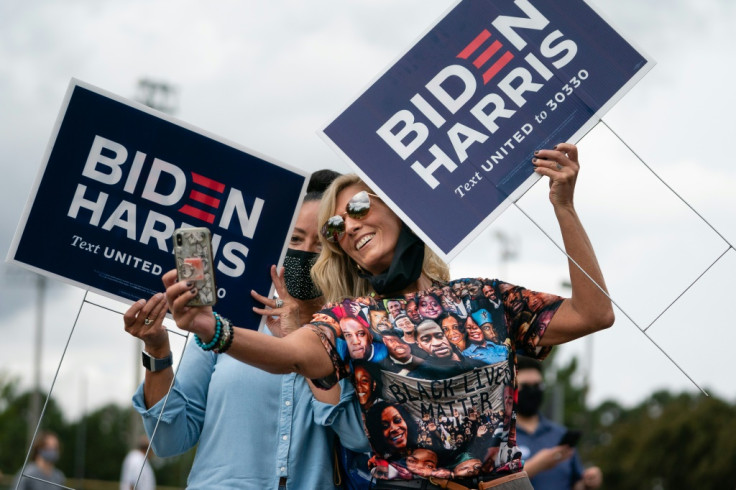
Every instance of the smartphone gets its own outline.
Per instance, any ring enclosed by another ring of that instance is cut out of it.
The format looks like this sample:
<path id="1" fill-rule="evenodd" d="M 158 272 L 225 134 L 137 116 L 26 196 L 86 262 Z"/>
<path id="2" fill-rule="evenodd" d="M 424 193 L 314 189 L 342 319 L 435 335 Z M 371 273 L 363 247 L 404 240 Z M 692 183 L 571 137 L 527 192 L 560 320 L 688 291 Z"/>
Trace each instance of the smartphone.
<path id="1" fill-rule="evenodd" d="M 190 306 L 211 306 L 216 304 L 217 292 L 213 267 L 211 236 L 209 229 L 202 227 L 195 227 L 191 228 L 179 228 L 173 233 L 174 252 L 179 282 L 184 280 L 193 282 L 197 290 L 197 294 L 186 304 Z"/>
<path id="2" fill-rule="evenodd" d="M 566 445 L 574 448 L 579 441 L 582 435 L 582 431 L 574 429 L 568 429 L 558 442 L 558 445 Z"/>

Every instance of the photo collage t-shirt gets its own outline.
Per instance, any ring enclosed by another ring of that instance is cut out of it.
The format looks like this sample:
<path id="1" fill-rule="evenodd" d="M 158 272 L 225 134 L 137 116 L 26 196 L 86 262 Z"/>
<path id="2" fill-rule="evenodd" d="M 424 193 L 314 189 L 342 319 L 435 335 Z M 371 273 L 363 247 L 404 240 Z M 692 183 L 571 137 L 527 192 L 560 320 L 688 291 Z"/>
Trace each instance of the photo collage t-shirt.
<path id="1" fill-rule="evenodd" d="M 395 298 L 362 297 L 330 304 L 314 315 L 311 325 L 321 336 L 335 367 L 336 376 L 314 382 L 326 388 L 338 378 L 349 376 L 354 384 L 363 415 L 364 427 L 374 451 L 369 463 L 374 477 L 386 479 L 408 479 L 418 477 L 452 478 L 515 472 L 521 470 L 521 457 L 515 441 L 514 386 L 514 353 L 543 359 L 551 348 L 537 345 L 562 300 L 559 296 L 535 292 L 497 280 L 461 279 L 445 284 L 437 283 L 429 289 Z"/>

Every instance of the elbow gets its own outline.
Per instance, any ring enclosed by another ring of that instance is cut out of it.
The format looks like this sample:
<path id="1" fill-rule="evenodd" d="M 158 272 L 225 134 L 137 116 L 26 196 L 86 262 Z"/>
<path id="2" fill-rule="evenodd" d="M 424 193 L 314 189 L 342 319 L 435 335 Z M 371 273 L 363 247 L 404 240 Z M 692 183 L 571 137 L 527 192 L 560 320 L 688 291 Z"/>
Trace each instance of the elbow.
<path id="1" fill-rule="evenodd" d="M 612 307 L 610 305 L 601 311 L 599 311 L 592 323 L 594 326 L 594 331 L 599 331 L 604 330 L 609 328 L 614 325 L 615 319 L 615 315 Z"/>

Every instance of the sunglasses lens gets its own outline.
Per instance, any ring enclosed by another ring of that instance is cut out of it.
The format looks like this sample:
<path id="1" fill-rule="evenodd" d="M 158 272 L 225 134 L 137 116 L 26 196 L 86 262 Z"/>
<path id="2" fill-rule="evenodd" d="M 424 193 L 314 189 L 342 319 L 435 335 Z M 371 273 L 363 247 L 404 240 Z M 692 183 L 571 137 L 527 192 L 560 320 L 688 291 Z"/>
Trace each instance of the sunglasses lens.
<path id="1" fill-rule="evenodd" d="M 337 242 L 341 237 L 344 233 L 345 229 L 345 224 L 343 219 L 340 215 L 335 215 L 328 219 L 326 223 L 323 226 L 321 232 L 325 239 L 331 242 Z"/>
<path id="2" fill-rule="evenodd" d="M 347 214 L 353 219 L 362 219 L 367 215 L 370 209 L 370 197 L 366 191 L 362 191 L 351 198 L 346 207 Z"/>

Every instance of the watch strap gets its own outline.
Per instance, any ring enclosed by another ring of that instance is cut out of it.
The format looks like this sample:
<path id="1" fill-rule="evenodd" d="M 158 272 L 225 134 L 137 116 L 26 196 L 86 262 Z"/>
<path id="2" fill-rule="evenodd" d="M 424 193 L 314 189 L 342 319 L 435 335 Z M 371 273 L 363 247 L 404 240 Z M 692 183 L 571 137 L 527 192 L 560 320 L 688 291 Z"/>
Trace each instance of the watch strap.
<path id="1" fill-rule="evenodd" d="M 156 358 L 144 351 L 142 351 L 141 355 L 143 367 L 152 372 L 160 371 L 165 369 L 173 365 L 173 357 L 171 353 L 167 356 L 163 358 Z"/>

